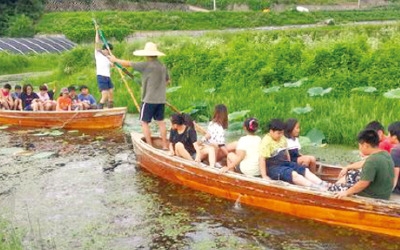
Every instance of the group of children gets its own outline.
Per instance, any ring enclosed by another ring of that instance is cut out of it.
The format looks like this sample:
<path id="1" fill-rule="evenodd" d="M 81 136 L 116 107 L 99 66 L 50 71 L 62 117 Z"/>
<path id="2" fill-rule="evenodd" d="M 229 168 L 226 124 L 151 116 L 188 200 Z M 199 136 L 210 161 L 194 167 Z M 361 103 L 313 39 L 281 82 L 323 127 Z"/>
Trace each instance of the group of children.
<path id="1" fill-rule="evenodd" d="M 96 99 L 89 93 L 88 87 L 84 85 L 80 86 L 80 94 L 76 94 L 76 89 L 73 85 L 67 88 L 62 88 L 60 92 L 60 96 L 54 99 L 55 89 L 49 89 L 47 84 L 40 85 L 38 93 L 34 92 L 32 84 L 26 84 L 21 87 L 20 85 L 16 85 L 14 89 L 15 91 L 11 93 L 11 85 L 6 83 L 0 91 L 0 109 L 9 110 L 32 111 L 65 111 L 78 110 L 97 109 Z"/>
<path id="2" fill-rule="evenodd" d="M 256 118 L 249 118 L 244 121 L 243 126 L 246 134 L 237 141 L 227 144 L 225 140 L 225 130 L 228 126 L 228 113 L 225 105 L 219 104 L 215 108 L 213 117 L 207 128 L 207 132 L 202 139 L 198 141 L 196 132 L 189 116 L 182 114 L 172 114 L 171 123 L 169 154 L 200 162 L 207 159 L 210 167 L 219 167 L 221 173 L 232 171 L 249 176 L 261 177 L 266 180 L 281 180 L 298 185 L 310 187 L 324 191 L 336 192 L 335 196 L 339 198 L 354 194 L 381 199 L 389 199 L 392 192 L 397 190 L 400 166 L 400 122 L 394 122 L 389 127 L 389 136 L 385 136 L 383 126 L 377 122 L 372 122 L 357 136 L 360 152 L 365 158 L 364 160 L 344 167 L 340 174 L 338 183 L 329 183 L 322 180 L 315 174 L 316 168 L 316 157 L 309 155 L 304 155 L 300 153 L 301 146 L 299 142 L 300 122 L 292 118 L 284 122 L 279 119 L 272 119 L 267 126 L 268 133 L 261 139 L 256 133 L 260 125 Z"/>

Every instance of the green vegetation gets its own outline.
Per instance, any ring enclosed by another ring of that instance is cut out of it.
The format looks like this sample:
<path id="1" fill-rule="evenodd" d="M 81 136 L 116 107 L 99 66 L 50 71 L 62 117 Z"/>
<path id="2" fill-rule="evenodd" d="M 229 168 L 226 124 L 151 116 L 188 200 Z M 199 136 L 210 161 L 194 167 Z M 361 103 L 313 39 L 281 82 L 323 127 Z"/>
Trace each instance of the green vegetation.
<path id="1" fill-rule="evenodd" d="M 34 27 L 33 22 L 39 18 L 43 12 L 45 0 L 2 0 L 0 4 L 0 36 L 9 36 L 13 37 L 26 36 L 34 36 Z"/>
<path id="2" fill-rule="evenodd" d="M 162 37 L 154 40 L 167 55 L 161 58 L 171 71 L 172 85 L 167 98 L 175 106 L 192 113 L 200 120 L 211 115 L 214 105 L 221 103 L 227 104 L 230 112 L 241 111 L 249 116 L 258 117 L 264 127 L 269 119 L 278 117 L 283 118 L 296 117 L 301 121 L 304 135 L 313 128 L 323 131 L 328 143 L 354 145 L 357 132 L 372 120 L 379 120 L 385 125 L 400 118 L 400 111 L 397 107 L 397 99 L 391 99 L 387 97 L 398 97 L 397 91 L 390 90 L 400 88 L 400 73 L 399 69 L 400 56 L 397 52 L 400 39 L 400 24 L 391 25 L 368 25 L 353 27 L 336 27 L 312 28 L 304 30 L 272 31 L 258 31 L 235 33 L 210 33 L 201 37 Z M 64 86 L 85 84 L 89 85 L 94 94 L 99 97 L 96 84 L 92 45 L 78 47 L 62 55 L 54 76 L 33 80 L 35 84 L 52 81 L 56 81 L 58 89 Z M 113 72 L 117 107 L 128 105 L 131 112 L 135 111 L 133 103 L 117 72 Z M 119 57 L 132 60 L 142 60 L 142 58 L 133 58 L 132 51 L 143 47 L 145 41 L 138 41 L 130 44 L 122 43 L 115 44 L 114 53 Z M 140 101 L 140 87 L 135 81 L 129 80 L 136 97 Z M 238 128 L 237 123 L 232 123 L 233 127 Z"/>
<path id="3" fill-rule="evenodd" d="M 207 13 L 200 12 L 196 13 L 180 12 L 117 12 L 113 11 L 97 12 L 95 16 L 108 38 L 113 38 L 119 41 L 123 41 L 127 36 L 137 31 L 154 30 L 217 30 L 231 28 L 252 28 L 264 26 L 277 26 L 299 24 L 312 24 L 322 22 L 328 19 L 334 19 L 336 23 L 342 23 L 360 21 L 387 20 L 400 20 L 399 7 L 393 7 L 386 9 L 380 9 L 356 11 L 327 11 L 304 13 L 293 11 L 288 11 L 280 13 L 247 12 L 224 12 L 220 11 Z M 43 16 L 35 27 L 36 32 L 40 34 L 64 34 L 70 39 L 76 42 L 93 42 L 94 32 L 92 21 L 94 14 L 89 12 L 64 12 L 62 13 L 48 13 Z"/>
<path id="4" fill-rule="evenodd" d="M 17 250 L 22 249 L 22 240 L 14 228 L 12 228 L 10 224 L 6 221 L 5 220 L 0 218 L 0 249 L 5 250 Z"/>

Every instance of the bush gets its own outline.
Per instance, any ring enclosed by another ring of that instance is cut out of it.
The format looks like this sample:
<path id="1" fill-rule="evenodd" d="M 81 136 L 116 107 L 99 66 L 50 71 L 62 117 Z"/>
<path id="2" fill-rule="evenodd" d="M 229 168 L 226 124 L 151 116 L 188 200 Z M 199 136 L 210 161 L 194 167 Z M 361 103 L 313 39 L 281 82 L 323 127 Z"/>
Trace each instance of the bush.
<path id="1" fill-rule="evenodd" d="M 10 37 L 32 37 L 35 35 L 35 31 L 33 23 L 33 20 L 27 16 L 23 15 L 20 15 L 13 17 L 9 23 L 9 26 L 7 30 L 7 35 Z"/>

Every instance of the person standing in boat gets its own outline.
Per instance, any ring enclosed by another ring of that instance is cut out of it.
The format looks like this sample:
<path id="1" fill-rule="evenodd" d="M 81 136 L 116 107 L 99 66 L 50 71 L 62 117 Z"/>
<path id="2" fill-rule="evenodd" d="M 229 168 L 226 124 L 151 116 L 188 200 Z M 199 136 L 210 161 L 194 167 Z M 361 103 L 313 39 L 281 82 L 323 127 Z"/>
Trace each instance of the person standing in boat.
<path id="1" fill-rule="evenodd" d="M 392 192 L 394 177 L 394 163 L 388 152 L 379 148 L 379 136 L 377 132 L 373 130 L 363 130 L 358 135 L 359 150 L 363 155 L 368 156 L 363 164 L 360 179 L 352 186 L 345 190 L 341 191 L 335 195 L 337 198 L 341 198 L 355 194 L 367 197 L 388 200 Z"/>
<path id="2" fill-rule="evenodd" d="M 146 57 L 146 61 L 142 62 L 133 62 L 119 59 L 114 56 L 109 57 L 110 61 L 114 63 L 116 62 L 125 67 L 131 67 L 142 74 L 142 93 L 140 115 L 143 133 L 148 144 L 152 145 L 149 123 L 154 119 L 158 124 L 163 144 L 163 149 L 168 150 L 168 144 L 166 134 L 167 134 L 166 125 L 164 119 L 164 114 L 166 99 L 166 88 L 170 81 L 166 66 L 158 60 L 158 56 L 162 56 L 166 55 L 158 50 L 156 44 L 147 41 L 143 50 L 137 50 L 133 52 L 133 55 Z"/>
<path id="3" fill-rule="evenodd" d="M 244 121 L 243 128 L 246 131 L 247 135 L 240 138 L 237 143 L 236 151 L 234 152 L 228 153 L 227 160 L 227 166 L 223 167 L 221 170 L 222 173 L 229 171 L 235 171 L 243 174 L 247 176 L 260 176 L 259 159 L 259 145 L 261 141 L 261 138 L 255 134 L 258 128 L 258 123 L 257 119 L 253 118 L 249 118 Z"/>
<path id="4" fill-rule="evenodd" d="M 291 161 L 307 167 L 314 173 L 316 172 L 316 159 L 314 156 L 310 155 L 303 155 L 300 153 L 301 147 L 299 140 L 300 128 L 300 124 L 297 119 L 293 118 L 291 118 L 286 121 L 285 135 L 286 139 L 287 137 L 288 149 L 290 156 Z"/>
<path id="5" fill-rule="evenodd" d="M 101 98 L 99 102 L 98 108 L 102 110 L 106 103 L 108 108 L 113 108 L 113 90 L 114 86 L 111 80 L 111 74 L 110 70 L 113 65 L 107 57 L 110 55 L 109 51 L 106 45 L 101 43 L 98 28 L 96 24 L 95 47 L 95 53 L 96 69 L 97 81 L 99 89 L 101 93 Z M 108 47 L 111 50 L 113 50 L 113 46 L 109 42 Z"/>
<path id="6" fill-rule="evenodd" d="M 269 133 L 265 135 L 260 144 L 260 158 L 259 162 L 261 175 L 263 179 L 268 180 L 272 179 L 275 180 L 281 180 L 298 185 L 316 188 L 326 191 L 329 185 L 314 174 L 308 169 L 294 162 L 290 162 L 290 156 L 287 149 L 287 141 L 284 135 L 285 126 L 284 122 L 279 119 L 272 119 L 268 125 Z"/>

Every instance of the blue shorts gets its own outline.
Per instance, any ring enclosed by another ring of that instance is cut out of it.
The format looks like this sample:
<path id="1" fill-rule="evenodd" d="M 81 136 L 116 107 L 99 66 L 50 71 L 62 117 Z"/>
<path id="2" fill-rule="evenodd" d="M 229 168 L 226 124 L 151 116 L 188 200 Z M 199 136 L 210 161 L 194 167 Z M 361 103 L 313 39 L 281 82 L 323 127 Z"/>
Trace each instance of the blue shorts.
<path id="1" fill-rule="evenodd" d="M 25 106 L 24 110 L 27 111 L 32 111 L 33 109 L 30 103 L 29 105 Z"/>
<path id="2" fill-rule="evenodd" d="M 98 75 L 97 74 L 97 78 L 98 86 L 100 90 L 100 91 L 112 89 L 114 86 L 111 81 L 111 78 L 109 77 Z"/>
<path id="3" fill-rule="evenodd" d="M 282 163 L 282 164 L 278 166 L 268 167 L 268 173 L 267 173 L 270 178 L 274 180 L 282 180 L 291 183 L 293 183 L 292 178 L 292 172 L 294 171 L 303 176 L 305 175 L 306 168 L 296 163 L 292 162 L 288 162 L 286 163 Z"/>
<path id="4" fill-rule="evenodd" d="M 144 122 L 150 123 L 152 119 L 157 120 L 155 121 L 160 121 L 164 120 L 164 116 L 165 104 L 154 104 L 142 103 L 141 106 L 140 116 L 140 120 Z"/>

